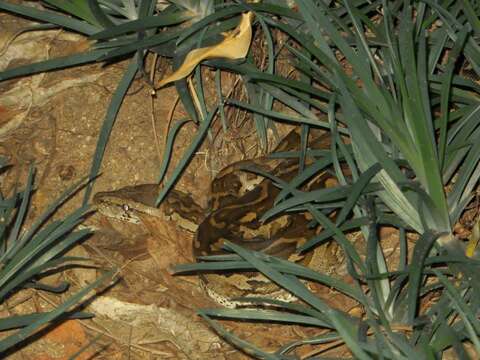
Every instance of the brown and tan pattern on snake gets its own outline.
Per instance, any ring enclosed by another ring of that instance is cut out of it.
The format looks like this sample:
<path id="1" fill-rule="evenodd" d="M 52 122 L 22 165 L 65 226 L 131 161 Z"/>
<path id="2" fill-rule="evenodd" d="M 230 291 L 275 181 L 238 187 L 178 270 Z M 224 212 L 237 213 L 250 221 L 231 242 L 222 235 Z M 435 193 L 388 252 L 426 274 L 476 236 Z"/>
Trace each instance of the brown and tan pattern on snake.
<path id="1" fill-rule="evenodd" d="M 158 185 L 148 184 L 128 187 L 112 192 L 97 193 L 94 199 L 100 212 L 107 216 L 125 221 L 137 223 L 145 216 L 164 217 L 174 220 L 183 228 L 196 233 L 192 248 L 195 259 L 201 255 L 221 254 L 224 239 L 250 249 L 308 264 L 312 256 L 298 256 L 296 249 L 315 234 L 318 229 L 308 227 L 310 220 L 305 214 L 291 213 L 278 217 L 267 223 L 261 223 L 260 219 L 265 212 L 271 208 L 280 189 L 269 180 L 242 170 L 245 166 L 254 165 L 266 170 L 285 181 L 292 179 L 299 171 L 298 159 L 273 159 L 264 157 L 253 160 L 237 162 L 223 169 L 216 177 L 211 185 L 211 198 L 208 212 L 199 207 L 188 195 L 177 191 L 172 191 L 160 208 L 153 207 L 159 189 Z M 257 273 L 202 274 L 207 291 L 216 301 L 228 305 L 224 298 L 243 296 L 261 296 L 279 293 L 279 288 Z M 300 137 L 297 131 L 291 131 L 281 142 L 275 152 L 299 149 Z M 326 186 L 327 181 L 333 180 L 332 175 L 325 172 L 310 180 L 303 189 L 321 188 Z M 321 149 L 329 147 L 329 136 L 323 135 L 309 142 L 309 148 Z"/>

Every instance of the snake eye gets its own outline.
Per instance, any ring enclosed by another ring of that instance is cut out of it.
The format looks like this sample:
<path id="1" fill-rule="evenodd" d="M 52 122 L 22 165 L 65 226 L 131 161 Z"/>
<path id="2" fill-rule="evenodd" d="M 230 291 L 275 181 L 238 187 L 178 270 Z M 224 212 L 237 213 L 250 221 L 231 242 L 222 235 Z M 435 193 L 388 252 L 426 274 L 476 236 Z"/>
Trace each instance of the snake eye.
<path id="1" fill-rule="evenodd" d="M 130 210 L 130 207 L 126 204 L 123 205 L 123 209 L 126 213 L 127 212 Z"/>

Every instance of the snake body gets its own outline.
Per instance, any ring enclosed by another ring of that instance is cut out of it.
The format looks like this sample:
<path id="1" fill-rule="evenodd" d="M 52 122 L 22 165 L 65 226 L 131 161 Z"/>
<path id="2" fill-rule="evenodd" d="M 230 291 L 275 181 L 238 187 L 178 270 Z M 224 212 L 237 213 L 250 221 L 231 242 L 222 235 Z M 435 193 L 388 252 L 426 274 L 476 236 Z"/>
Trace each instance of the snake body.
<path id="1" fill-rule="evenodd" d="M 274 201 L 280 190 L 272 181 L 241 170 L 246 167 L 254 165 L 262 168 L 283 181 L 290 181 L 299 171 L 298 158 L 280 159 L 264 157 L 253 160 L 237 162 L 224 168 L 211 183 L 211 196 L 207 213 L 186 194 L 178 191 L 172 191 L 160 208 L 154 208 L 154 202 L 160 189 L 157 184 L 147 184 L 127 187 L 111 192 L 97 193 L 94 199 L 101 213 L 107 216 L 131 222 L 141 222 L 141 216 L 165 216 L 176 221 L 182 227 L 195 233 L 192 249 L 194 257 L 209 255 L 223 254 L 222 244 L 226 240 L 253 250 L 307 264 L 312 256 L 298 256 L 296 249 L 315 234 L 318 228 L 310 226 L 311 220 L 305 213 L 291 213 L 280 216 L 266 223 L 260 221 L 263 214 L 273 206 Z M 279 292 L 278 288 L 262 276 L 254 273 L 224 273 L 201 275 L 208 294 L 218 302 L 228 306 L 234 306 L 225 299 L 232 297 L 247 296 L 264 296 Z M 280 143 L 274 151 L 280 152 L 298 149 L 300 138 L 298 131 L 291 131 Z M 324 187 L 332 175 L 325 172 L 308 181 L 303 190 Z M 323 149 L 329 146 L 329 136 L 322 135 L 309 142 L 309 148 Z"/>

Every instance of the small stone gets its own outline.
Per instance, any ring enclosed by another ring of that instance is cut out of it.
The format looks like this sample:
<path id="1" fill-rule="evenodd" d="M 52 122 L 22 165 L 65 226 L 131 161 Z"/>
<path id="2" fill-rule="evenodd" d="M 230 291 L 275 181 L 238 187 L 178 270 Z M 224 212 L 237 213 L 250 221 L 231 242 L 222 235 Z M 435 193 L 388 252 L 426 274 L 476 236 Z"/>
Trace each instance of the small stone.
<path id="1" fill-rule="evenodd" d="M 74 166 L 70 165 L 61 165 L 57 167 L 57 169 L 59 178 L 63 181 L 68 181 L 72 179 L 76 174 L 76 171 Z"/>

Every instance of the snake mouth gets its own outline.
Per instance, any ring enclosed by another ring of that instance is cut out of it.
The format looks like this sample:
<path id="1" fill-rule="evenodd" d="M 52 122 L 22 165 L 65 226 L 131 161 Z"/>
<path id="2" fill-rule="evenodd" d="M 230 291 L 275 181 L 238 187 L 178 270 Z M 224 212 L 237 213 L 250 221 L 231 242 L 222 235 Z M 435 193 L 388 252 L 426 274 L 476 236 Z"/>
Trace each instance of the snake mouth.
<path id="1" fill-rule="evenodd" d="M 135 215 L 133 210 L 126 205 L 111 206 L 111 204 L 106 203 L 102 201 L 99 201 L 92 206 L 93 209 L 102 215 L 108 218 L 115 220 L 137 224 L 141 224 L 141 219 Z"/>

